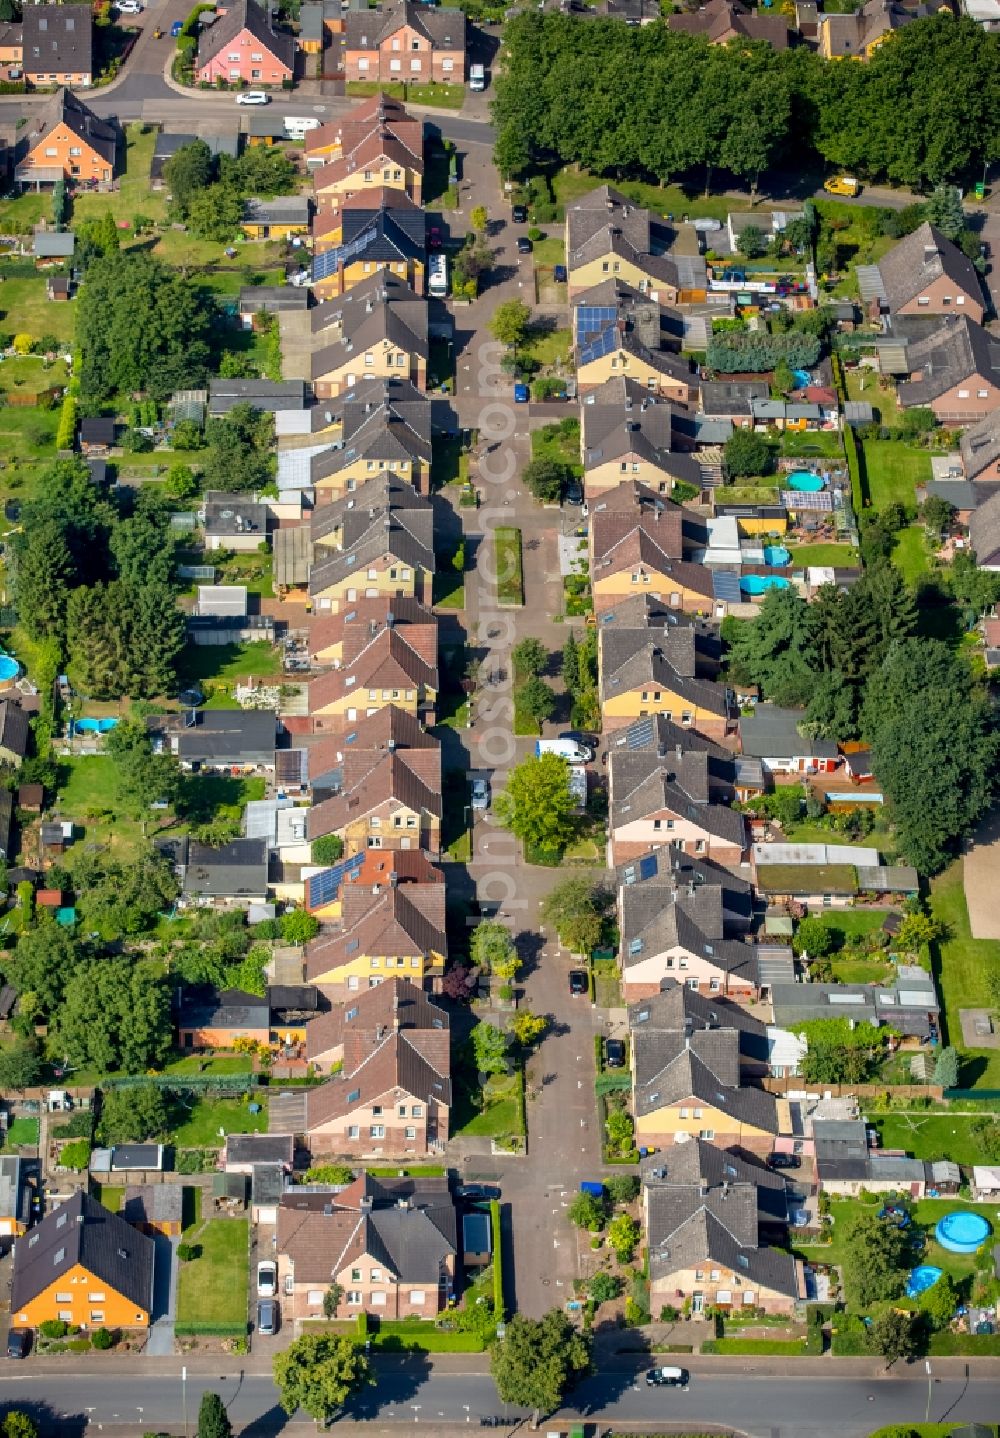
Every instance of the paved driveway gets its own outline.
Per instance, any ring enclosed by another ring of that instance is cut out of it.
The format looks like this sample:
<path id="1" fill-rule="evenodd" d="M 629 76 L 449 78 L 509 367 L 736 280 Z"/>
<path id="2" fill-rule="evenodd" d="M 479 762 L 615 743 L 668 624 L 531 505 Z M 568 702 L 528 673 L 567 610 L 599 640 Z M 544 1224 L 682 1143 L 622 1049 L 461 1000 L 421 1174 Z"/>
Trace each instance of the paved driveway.
<path id="1" fill-rule="evenodd" d="M 173 1355 L 174 1350 L 174 1325 L 176 1317 L 176 1307 L 178 1264 L 176 1250 L 179 1239 L 169 1238 L 162 1235 L 154 1235 L 155 1251 L 153 1319 L 145 1352 L 150 1356 L 161 1357 Z"/>
<path id="2" fill-rule="evenodd" d="M 963 861 L 964 884 L 972 936 L 977 939 L 1000 939 L 1000 907 L 996 902 L 995 884 L 997 874 L 1000 870 L 1000 810 L 994 809 L 979 827 Z"/>

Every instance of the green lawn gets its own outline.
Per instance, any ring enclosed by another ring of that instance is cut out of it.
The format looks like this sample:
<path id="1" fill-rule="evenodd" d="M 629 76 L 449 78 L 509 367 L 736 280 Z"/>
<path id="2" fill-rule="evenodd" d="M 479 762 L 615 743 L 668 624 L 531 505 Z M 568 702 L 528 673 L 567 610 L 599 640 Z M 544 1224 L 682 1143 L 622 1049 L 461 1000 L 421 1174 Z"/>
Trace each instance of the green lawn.
<path id="1" fill-rule="evenodd" d="M 923 526 L 914 524 L 897 533 L 892 554 L 892 562 L 899 569 L 910 584 L 915 584 L 929 569 L 929 557 Z"/>
<path id="2" fill-rule="evenodd" d="M 821 457 L 839 460 L 844 460 L 844 451 L 839 432 L 818 431 L 782 432 L 779 449 L 782 455 L 789 457 Z"/>
<path id="3" fill-rule="evenodd" d="M 521 532 L 518 528 L 499 526 L 494 532 L 495 557 L 498 601 L 503 606 L 521 606 L 524 602 Z"/>
<path id="4" fill-rule="evenodd" d="M 926 1160 L 946 1159 L 968 1166 L 983 1161 L 983 1155 L 970 1130 L 977 1116 L 960 1114 L 910 1112 L 912 1113 L 868 1114 L 867 1121 L 880 1131 L 883 1147 L 904 1149 L 917 1159 Z M 995 1204 L 991 1212 L 984 1211 L 994 1221 L 997 1209 Z M 941 1201 L 928 1201 L 939 1205 Z"/>
<path id="5" fill-rule="evenodd" d="M 60 815 L 85 830 L 85 842 L 109 846 L 112 852 L 123 855 L 134 852 L 141 842 L 141 830 L 139 822 L 120 812 L 118 805 L 116 768 L 111 758 L 99 754 L 60 759 L 60 774 L 64 777 L 57 795 Z"/>
<path id="6" fill-rule="evenodd" d="M 249 1220 L 238 1218 L 212 1218 L 198 1224 L 185 1234 L 185 1240 L 200 1249 L 199 1256 L 179 1267 L 177 1306 L 177 1323 L 180 1328 L 186 1325 L 231 1325 L 234 1330 L 244 1331 L 247 1319 L 248 1260 Z"/>
<path id="7" fill-rule="evenodd" d="M 521 352 L 532 357 L 544 369 L 560 366 L 568 367 L 571 361 L 572 333 L 567 329 L 529 329 L 525 343 L 521 347 Z"/>
<path id="8" fill-rule="evenodd" d="M 518 1071 L 512 1075 L 495 1077 L 488 1080 L 484 1093 L 485 1102 L 483 1108 L 476 1108 L 472 1100 L 473 1090 L 470 1086 L 475 1080 L 474 1072 L 469 1076 L 468 1066 L 459 1070 L 452 1133 L 468 1136 L 492 1137 L 501 1138 L 511 1135 L 524 1135 L 523 1095 L 523 1075 Z"/>
<path id="9" fill-rule="evenodd" d="M 117 189 L 109 194 L 91 192 L 78 195 L 73 204 L 72 221 L 76 225 L 82 221 L 100 217 L 110 209 L 117 223 L 127 222 L 131 226 L 136 216 L 141 215 L 152 221 L 166 220 L 167 210 L 166 190 L 155 192 L 150 189 L 150 170 L 156 142 L 156 129 L 139 124 L 131 124 L 126 129 L 125 167 Z"/>
<path id="10" fill-rule="evenodd" d="M 433 604 L 437 607 L 452 610 L 462 610 L 465 606 L 465 583 L 464 574 L 457 573 L 453 568 L 447 567 L 436 572 L 433 577 Z"/>
<path id="11" fill-rule="evenodd" d="M 250 1055 L 240 1055 L 218 1056 L 184 1054 L 164 1065 L 163 1073 L 175 1075 L 226 1074 L 252 1072 L 253 1060 Z"/>
<path id="12" fill-rule="evenodd" d="M 442 846 L 454 862 L 468 863 L 472 856 L 471 833 L 469 823 L 471 816 L 469 784 L 463 772 L 456 770 L 449 770 L 444 773 L 443 791 Z"/>
<path id="13" fill-rule="evenodd" d="M 234 645 L 187 645 L 182 655 L 179 667 L 181 686 L 202 683 L 230 686 L 247 677 L 267 678 L 279 676 L 281 672 L 281 656 L 279 650 L 265 641 Z"/>
<path id="14" fill-rule="evenodd" d="M 4 1147 L 10 1149 L 22 1146 L 37 1146 L 39 1140 L 40 1122 L 37 1118 L 26 1118 L 22 1117 L 12 1120 L 8 1127 L 5 1138 Z"/>
<path id="15" fill-rule="evenodd" d="M 52 211 L 51 195 L 47 193 L 33 193 L 29 191 L 23 195 L 0 202 L 0 232 L 27 236 L 42 219 L 51 219 Z"/>
<path id="16" fill-rule="evenodd" d="M 569 465 L 576 476 L 581 477 L 585 471 L 580 459 L 580 420 L 574 417 L 568 417 L 531 432 L 531 448 L 532 460 L 545 459 L 553 460 Z"/>
<path id="17" fill-rule="evenodd" d="M 14 334 L 26 333 L 37 339 L 49 334 L 68 345 L 73 339 L 76 305 L 76 300 L 57 302 L 49 301 L 46 296 L 46 278 L 40 274 L 32 277 L 3 277 L 0 287 L 0 318 L 4 329 Z M 5 388 L 10 387 L 6 378 L 9 365 L 16 362 L 6 361 L 0 368 L 0 378 Z M 0 276 L 3 276 L 3 266 L 0 262 Z M 3 417 L 6 422 L 6 411 Z"/>
<path id="18" fill-rule="evenodd" d="M 661 186 L 635 181 L 614 179 L 614 186 L 636 203 L 664 216 L 672 213 L 677 216 L 688 213 L 693 217 L 715 218 L 724 221 L 734 205 L 733 200 L 722 195 L 705 197 L 700 192 L 689 194 L 679 186 Z M 588 193 L 607 181 L 574 167 L 565 168 L 553 176 L 552 187 L 558 204 L 563 205 Z M 748 208 L 750 200 L 749 194 L 745 199 Z"/>
<path id="19" fill-rule="evenodd" d="M 566 259 L 564 239 L 562 235 L 546 235 L 543 239 L 534 241 L 532 245 L 535 265 L 551 268 L 558 264 L 565 265 Z"/>
<path id="20" fill-rule="evenodd" d="M 859 565 L 858 551 L 850 544 L 827 543 L 799 545 L 788 544 L 792 564 L 797 567 L 815 566 L 820 567 L 851 568 Z"/>
<path id="21" fill-rule="evenodd" d="M 448 109 L 461 110 L 466 96 L 464 86 L 439 82 L 421 83 L 411 83 L 406 86 L 406 98 L 408 103 L 425 105 Z"/>
<path id="22" fill-rule="evenodd" d="M 870 403 L 880 422 L 889 427 L 895 425 L 898 415 L 895 383 L 888 379 L 883 389 L 880 383 L 879 377 L 869 370 L 853 369 L 845 369 L 845 377 L 848 399 Z"/>
<path id="23" fill-rule="evenodd" d="M 246 1103 L 239 1099 L 195 1097 L 186 1119 L 172 1130 L 172 1141 L 177 1148 L 221 1148 L 227 1133 L 266 1133 L 268 1125 L 266 1095 L 255 1090 L 253 1101 L 262 1105 L 261 1113 L 251 1114 Z"/>
<path id="24" fill-rule="evenodd" d="M 917 485 L 930 481 L 932 474 L 929 454 L 898 440 L 867 440 L 860 445 L 867 474 L 868 489 L 873 507 L 879 511 L 895 501 L 914 508 L 916 502 L 915 493 Z"/>

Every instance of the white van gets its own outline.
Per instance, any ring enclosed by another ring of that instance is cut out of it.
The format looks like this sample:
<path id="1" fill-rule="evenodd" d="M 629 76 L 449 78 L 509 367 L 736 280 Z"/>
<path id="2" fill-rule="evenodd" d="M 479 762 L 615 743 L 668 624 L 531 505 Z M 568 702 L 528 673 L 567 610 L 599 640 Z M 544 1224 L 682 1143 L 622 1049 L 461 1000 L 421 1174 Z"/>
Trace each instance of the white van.
<path id="1" fill-rule="evenodd" d="M 286 134 L 293 140 L 302 140 L 307 133 L 320 127 L 320 122 L 318 118 L 313 117 L 285 116 L 283 121 Z"/>
<path id="2" fill-rule="evenodd" d="M 434 297 L 446 297 L 449 293 L 447 258 L 442 254 L 438 253 L 430 256 L 428 270 L 428 294 Z"/>
<path id="3" fill-rule="evenodd" d="M 484 66 L 479 63 L 470 65 L 469 76 L 469 90 L 475 92 L 481 92 L 485 90 L 486 86 L 486 79 Z"/>

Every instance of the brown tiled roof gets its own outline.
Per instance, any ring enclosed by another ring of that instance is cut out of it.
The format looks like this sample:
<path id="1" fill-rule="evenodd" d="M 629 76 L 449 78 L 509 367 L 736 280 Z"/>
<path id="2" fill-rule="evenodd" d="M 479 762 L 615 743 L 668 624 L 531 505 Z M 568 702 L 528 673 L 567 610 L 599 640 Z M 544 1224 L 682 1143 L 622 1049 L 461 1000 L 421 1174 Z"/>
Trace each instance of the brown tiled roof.
<path id="1" fill-rule="evenodd" d="M 424 37 L 434 50 L 464 51 L 466 44 L 466 19 L 464 13 L 448 8 L 439 9 L 406 0 L 384 0 L 376 9 L 349 10 L 345 23 L 345 48 L 351 52 L 377 49 L 383 42 L 405 27 Z"/>
<path id="2" fill-rule="evenodd" d="M 400 138 L 388 128 L 383 127 L 372 131 L 349 151 L 344 151 L 342 155 L 317 171 L 314 177 L 314 188 L 317 193 L 334 186 L 360 171 L 372 168 L 384 160 L 421 175 L 424 169 L 422 152 L 415 153 L 410 149 L 408 141 Z"/>
<path id="3" fill-rule="evenodd" d="M 731 33 L 751 40 L 765 41 L 777 49 L 786 49 L 789 43 L 788 25 L 784 17 L 779 15 L 765 15 L 748 10 L 733 0 L 708 0 L 707 4 L 696 12 L 667 15 L 666 23 L 669 28 L 696 35 L 705 35 L 711 43 L 718 43 Z"/>
<path id="4" fill-rule="evenodd" d="M 437 653 L 437 622 L 422 628 L 414 625 L 406 634 L 396 630 L 385 630 L 359 646 L 355 653 L 345 653 L 340 667 L 318 677 L 309 684 L 310 713 L 315 714 L 353 693 L 357 695 L 368 689 L 438 689 L 437 664 L 426 656 Z"/>
<path id="5" fill-rule="evenodd" d="M 340 732 L 317 739 L 309 748 L 309 777 L 314 779 L 343 764 L 345 754 L 350 751 L 356 754 L 369 754 L 371 769 L 391 750 L 438 750 L 440 746 L 437 738 L 423 730 L 418 720 L 411 714 L 395 705 L 384 705 L 373 715 L 354 721 L 345 721 Z"/>
<path id="6" fill-rule="evenodd" d="M 913 299 L 935 280 L 944 276 L 952 280 L 959 292 L 973 298 L 979 307 L 983 304 L 982 288 L 976 270 L 964 253 L 929 222 L 924 223 L 901 240 L 879 261 L 878 267 L 890 311 L 894 312 Z"/>
<path id="7" fill-rule="evenodd" d="M 333 1119 L 349 1115 L 355 1108 L 367 1106 L 397 1088 L 426 1103 L 434 1102 L 446 1106 L 451 1105 L 450 1042 L 447 1032 L 394 1031 L 372 1044 L 361 1039 L 346 1046 L 343 1070 L 320 1087 L 309 1090 L 306 1097 L 306 1116 L 307 1132 Z"/>
<path id="8" fill-rule="evenodd" d="M 306 155 L 322 151 L 329 146 L 339 146 L 342 153 L 349 154 L 373 133 L 389 132 L 402 142 L 413 155 L 422 155 L 424 125 L 422 119 L 411 117 L 399 100 L 380 92 L 353 108 L 346 116 L 323 125 L 306 136 Z"/>
<path id="9" fill-rule="evenodd" d="M 434 614 L 414 597 L 381 595 L 373 598 L 362 598 L 348 605 L 336 614 L 321 614 L 313 617 L 309 639 L 311 652 L 315 653 L 342 642 L 354 627 L 371 632 L 371 627 L 383 628 L 390 614 L 396 627 L 407 629 L 411 625 L 429 624 L 435 622 Z"/>
<path id="10" fill-rule="evenodd" d="M 350 962 L 356 957 L 370 955 L 400 958 L 426 956 L 433 951 L 442 954 L 447 952 L 444 887 L 439 884 L 409 884 L 399 888 L 384 890 L 376 896 L 353 885 L 344 891 L 342 924 L 338 931 L 312 941 L 306 951 L 306 977 L 311 981 L 317 976 Z"/>
<path id="11" fill-rule="evenodd" d="M 369 756 L 349 754 L 344 760 L 342 791 L 314 806 L 308 815 L 308 833 L 310 840 L 342 830 L 349 823 L 365 817 L 381 807 L 396 805 L 440 819 L 442 814 L 441 753 L 438 748 L 389 753 L 372 762 Z"/>
<path id="12" fill-rule="evenodd" d="M 592 516 L 591 539 L 594 570 L 613 573 L 641 564 L 654 570 L 667 568 L 671 560 L 682 559 L 682 527 L 680 513 L 678 509 L 675 513 L 665 513 L 661 524 L 657 526 L 644 518 L 637 520 L 635 516 L 596 513 Z"/>
<path id="13" fill-rule="evenodd" d="M 348 1039 L 353 1043 L 355 1035 L 362 1035 L 364 1042 L 371 1044 L 389 1028 L 397 1031 L 430 1030 L 447 1034 L 450 1022 L 447 1012 L 434 1003 L 431 997 L 409 980 L 394 978 L 366 990 L 360 990 L 343 1001 L 337 1000 L 329 1011 L 310 1021 L 306 1029 L 307 1057 L 312 1058 L 342 1044 Z M 410 853 L 420 858 L 427 868 L 432 868 L 415 850 Z M 391 857 L 382 852 L 379 857 L 385 861 Z"/>

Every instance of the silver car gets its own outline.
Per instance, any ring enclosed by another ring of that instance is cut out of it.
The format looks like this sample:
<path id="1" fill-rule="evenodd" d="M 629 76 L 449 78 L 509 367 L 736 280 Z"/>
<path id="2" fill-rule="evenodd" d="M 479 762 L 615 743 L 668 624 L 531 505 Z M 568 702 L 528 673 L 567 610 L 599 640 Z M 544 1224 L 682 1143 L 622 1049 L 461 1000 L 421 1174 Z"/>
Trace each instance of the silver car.
<path id="1" fill-rule="evenodd" d="M 487 811 L 490 804 L 490 789 L 488 781 L 483 778 L 477 778 L 472 781 L 471 792 L 471 805 L 474 811 Z"/>

